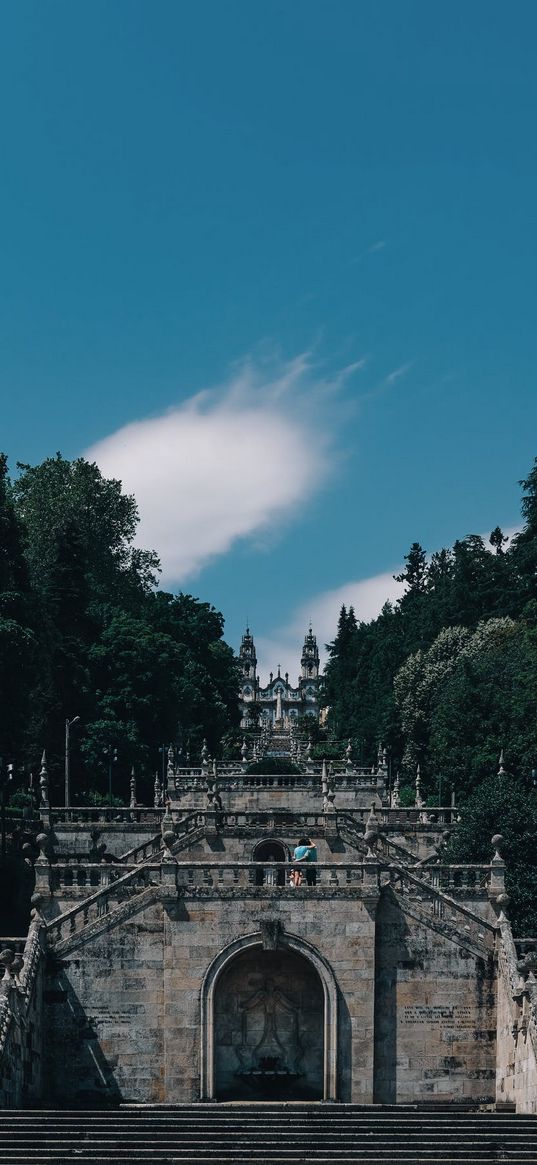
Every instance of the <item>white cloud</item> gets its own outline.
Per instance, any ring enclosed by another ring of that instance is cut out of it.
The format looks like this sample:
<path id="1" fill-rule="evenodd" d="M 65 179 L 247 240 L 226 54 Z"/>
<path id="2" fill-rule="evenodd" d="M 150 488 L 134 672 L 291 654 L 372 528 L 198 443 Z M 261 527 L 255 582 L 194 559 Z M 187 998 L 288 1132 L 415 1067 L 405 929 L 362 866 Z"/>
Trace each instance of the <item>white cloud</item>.
<path id="1" fill-rule="evenodd" d="M 363 364 L 350 365 L 332 377 L 323 376 L 307 353 L 268 372 L 250 360 L 241 364 L 224 386 L 197 394 L 161 415 L 130 423 L 86 450 L 85 457 L 96 462 L 105 476 L 119 478 L 125 490 L 136 496 L 141 518 L 137 539 L 139 545 L 156 549 L 163 567 L 163 583 L 180 583 L 218 555 L 227 552 L 236 540 L 271 528 L 290 516 L 322 485 L 329 473 L 335 434 L 335 419 L 342 411 L 333 407 L 335 395 L 347 378 Z"/>
<path id="2" fill-rule="evenodd" d="M 384 382 L 387 386 L 391 386 L 404 376 L 405 376 L 412 367 L 412 362 L 407 362 L 394 370 L 386 376 Z"/>
<path id="3" fill-rule="evenodd" d="M 378 615 L 386 601 L 395 602 L 404 591 L 404 586 L 394 580 L 393 573 L 398 573 L 400 567 L 391 572 L 385 572 L 372 577 L 347 583 L 314 596 L 297 608 L 288 624 L 266 637 L 255 637 L 260 676 L 265 682 L 270 670 L 276 671 L 277 665 L 281 663 L 282 673 L 289 671 L 290 679 L 294 682 L 298 673 L 301 646 L 311 620 L 313 630 L 316 635 L 322 661 L 326 660 L 325 644 L 334 639 L 341 606 L 353 606 L 358 620 L 368 622 Z"/>

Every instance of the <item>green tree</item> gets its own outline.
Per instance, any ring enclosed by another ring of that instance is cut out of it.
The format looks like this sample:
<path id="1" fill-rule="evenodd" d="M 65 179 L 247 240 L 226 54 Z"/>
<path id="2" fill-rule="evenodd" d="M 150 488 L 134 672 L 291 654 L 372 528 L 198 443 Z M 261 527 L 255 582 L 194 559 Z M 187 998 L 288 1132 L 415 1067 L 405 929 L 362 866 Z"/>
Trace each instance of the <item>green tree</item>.
<path id="1" fill-rule="evenodd" d="M 465 803 L 461 821 L 449 842 L 444 860 L 455 862 L 490 862 L 493 855 L 492 836 L 500 833 L 504 839 L 501 852 L 506 862 L 506 888 L 512 899 L 509 912 L 516 935 L 534 935 L 537 930 L 537 900 L 535 890 L 537 883 L 537 794 L 525 781 L 507 774 L 500 776 L 490 776 L 477 787 Z"/>
<path id="2" fill-rule="evenodd" d="M 7 460 L 4 454 L 0 454 L 0 757 L 19 759 L 27 733 L 30 714 L 30 687 L 36 656 L 35 620 L 29 579 L 24 552 L 24 530 L 17 516 L 11 497 L 7 472 Z"/>
<path id="3" fill-rule="evenodd" d="M 13 487 L 13 495 L 18 514 L 26 529 L 27 541 L 26 554 L 32 578 L 38 591 L 47 585 L 48 577 L 56 562 L 56 548 L 61 537 L 76 529 L 85 552 L 88 585 L 93 597 L 106 602 L 133 603 L 137 597 L 149 593 L 155 583 L 159 565 L 157 556 L 152 552 L 138 550 L 133 544 L 139 518 L 135 498 L 122 492 L 121 482 L 103 477 L 97 465 L 81 458 L 71 461 L 64 459 L 59 452 L 55 458 L 48 458 L 38 466 L 20 465 L 21 473 Z"/>

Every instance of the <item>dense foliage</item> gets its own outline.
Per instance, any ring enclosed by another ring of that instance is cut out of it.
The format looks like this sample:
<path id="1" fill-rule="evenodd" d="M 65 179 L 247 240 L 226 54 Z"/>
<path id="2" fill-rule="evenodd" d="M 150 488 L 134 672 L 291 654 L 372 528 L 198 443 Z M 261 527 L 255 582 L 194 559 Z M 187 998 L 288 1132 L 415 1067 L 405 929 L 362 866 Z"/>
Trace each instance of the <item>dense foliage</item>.
<path id="1" fill-rule="evenodd" d="M 406 587 L 398 603 L 385 605 L 378 618 L 367 624 L 359 621 L 352 608 L 341 610 L 336 638 L 329 648 L 329 660 L 325 674 L 325 699 L 330 708 L 330 726 L 339 739 L 350 736 L 368 764 L 374 761 L 379 740 L 389 748 L 393 765 L 412 778 L 417 762 L 430 792 L 439 773 L 463 795 L 492 772 L 502 746 L 507 750 L 512 771 L 526 775 L 537 762 L 537 728 L 534 697 L 537 689 L 537 462 L 523 485 L 522 511 L 523 527 L 508 545 L 499 527 L 492 532 L 488 547 L 482 537 L 472 534 L 427 558 L 423 547 L 414 542 L 405 558 L 405 569 L 398 578 Z"/>
<path id="2" fill-rule="evenodd" d="M 522 530 L 508 543 L 499 526 L 492 531 L 488 546 L 481 536 L 472 534 L 429 557 L 417 541 L 405 556 L 405 568 L 398 578 L 406 587 L 399 602 L 385 605 L 378 618 L 367 624 L 358 620 L 353 609 L 342 608 L 325 675 L 325 701 L 330 708 L 329 723 L 336 737 L 352 737 L 356 755 L 373 764 L 379 740 L 388 747 L 392 778 L 399 769 L 403 787 L 413 785 L 417 763 L 421 769 L 422 791 L 432 800 L 448 801 L 453 789 L 460 804 L 476 796 L 469 834 L 465 834 L 464 859 L 490 857 L 490 836 L 502 829 L 506 797 L 501 805 L 486 783 L 498 770 L 499 752 L 505 748 L 509 768 L 516 776 L 516 795 L 527 808 L 528 840 L 516 866 L 521 887 L 531 885 L 534 890 L 522 890 L 515 907 L 519 923 L 537 930 L 537 917 L 528 913 L 527 905 L 537 888 L 537 797 L 531 787 L 531 772 L 537 765 L 537 460 L 526 480 L 522 481 Z M 516 844 L 514 839 L 508 847 L 508 860 L 514 862 Z"/>
<path id="3" fill-rule="evenodd" d="M 159 565 L 156 555 L 133 545 L 139 516 L 134 498 L 123 494 L 120 482 L 103 478 L 97 466 L 82 459 L 69 461 L 58 455 L 35 467 L 21 466 L 15 482 L 9 482 L 5 457 L 0 458 L 0 755 L 34 772 L 42 749 L 46 747 L 54 801 L 61 801 L 65 718 L 81 717 L 72 731 L 72 779 L 74 798 L 107 791 L 109 763 L 113 766 L 114 793 L 127 795 L 131 765 L 137 766 L 139 794 L 149 797 L 154 774 L 169 743 L 197 758 L 203 737 L 215 752 L 221 735 L 237 726 L 237 667 L 232 651 L 223 641 L 223 618 L 214 608 L 185 594 L 173 595 L 156 589 Z"/>

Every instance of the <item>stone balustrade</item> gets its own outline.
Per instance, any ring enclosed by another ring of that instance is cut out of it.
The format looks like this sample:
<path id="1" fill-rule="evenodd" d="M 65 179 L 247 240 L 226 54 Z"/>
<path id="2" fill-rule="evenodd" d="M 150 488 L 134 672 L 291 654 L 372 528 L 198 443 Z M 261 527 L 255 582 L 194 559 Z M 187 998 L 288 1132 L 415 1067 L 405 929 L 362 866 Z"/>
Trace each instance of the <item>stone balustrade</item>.
<path id="1" fill-rule="evenodd" d="M 0 985 L 0 1108 L 20 1107 L 24 1089 L 27 1097 L 35 1102 L 39 1095 L 41 1080 L 40 1050 L 41 1036 L 41 978 L 43 963 L 43 920 L 34 912 L 26 940 L 1 938 L 4 975 Z"/>
<path id="2" fill-rule="evenodd" d="M 137 865 L 126 870 L 124 866 L 87 866 L 90 873 L 94 870 L 101 876 L 100 888 L 94 893 L 85 896 L 83 901 L 76 904 L 58 917 L 47 922 L 47 939 L 49 946 L 73 936 L 89 924 L 108 914 L 112 904 L 122 897 L 130 897 L 154 885 L 159 885 L 163 880 L 163 865 L 159 863 L 150 865 Z M 69 881 L 65 882 L 63 878 L 69 879 L 73 867 L 54 866 L 58 892 L 69 887 Z M 91 879 L 85 890 L 91 888 Z"/>
<path id="3" fill-rule="evenodd" d="M 179 891 L 185 893 L 194 888 L 212 889 L 216 891 L 228 889 L 249 890 L 255 887 L 265 887 L 294 892 L 289 883 L 289 877 L 293 862 L 229 862 L 223 861 L 215 863 L 204 862 L 182 863 L 177 864 L 177 884 Z M 374 870 L 374 880 L 378 885 L 378 867 L 361 862 L 339 862 L 303 864 L 304 878 L 303 889 L 336 888 L 355 889 L 363 884 L 365 870 Z M 306 881 L 308 875 L 315 880 L 313 885 L 308 885 Z"/>
<path id="4" fill-rule="evenodd" d="M 217 813 L 217 823 L 223 829 L 242 829 L 259 833 L 260 837 L 279 831 L 295 834 L 302 833 L 319 836 L 323 833 L 325 824 L 325 815 L 322 811 L 302 812 L 277 808 L 273 810 L 249 810 L 230 812 L 223 810 Z"/>
<path id="5" fill-rule="evenodd" d="M 122 862 L 114 863 L 101 862 L 93 863 L 78 857 L 72 856 L 61 860 L 49 866 L 49 884 L 51 893 L 55 894 L 80 889 L 89 895 L 93 887 L 110 887 L 117 883 L 124 883 L 129 879 L 129 885 L 145 885 L 145 870 L 160 870 L 160 863 L 149 864 L 134 863 L 128 865 Z"/>
<path id="6" fill-rule="evenodd" d="M 103 806 L 95 807 L 77 806 L 68 808 L 62 807 L 52 807 L 47 812 L 56 824 L 71 824 L 81 826 L 88 826 L 92 824 L 104 824 L 108 826 L 115 824 L 130 824 L 135 823 L 160 825 L 166 809 L 140 806 L 133 808 L 125 807 Z"/>
<path id="7" fill-rule="evenodd" d="M 420 877 L 427 877 L 431 885 L 444 890 L 455 891 L 468 891 L 474 894 L 480 891 L 486 892 L 490 886 L 491 874 L 490 864 L 452 865 L 438 863 L 433 865 L 420 867 Z"/>
<path id="8" fill-rule="evenodd" d="M 394 886 L 403 885 L 407 888 L 413 885 L 421 889 L 426 888 L 475 897 L 487 897 L 491 881 L 491 864 L 451 865 L 433 864 L 410 868 L 392 864 L 386 867 L 390 881 Z"/>
<path id="9" fill-rule="evenodd" d="M 171 813 L 170 827 L 175 834 L 176 842 L 188 839 L 194 834 L 205 828 L 205 813 L 201 811 L 194 811 L 178 819 L 177 811 Z M 156 856 L 163 849 L 162 831 L 147 840 L 141 843 L 122 855 L 121 862 L 127 865 L 147 861 Z M 162 829 L 166 827 L 166 817 L 161 818 Z"/>
<path id="10" fill-rule="evenodd" d="M 19 937 L 11 937 L 0 937 L 0 950 L 11 950 L 13 954 L 22 955 L 26 941 L 26 937 L 23 938 Z"/>

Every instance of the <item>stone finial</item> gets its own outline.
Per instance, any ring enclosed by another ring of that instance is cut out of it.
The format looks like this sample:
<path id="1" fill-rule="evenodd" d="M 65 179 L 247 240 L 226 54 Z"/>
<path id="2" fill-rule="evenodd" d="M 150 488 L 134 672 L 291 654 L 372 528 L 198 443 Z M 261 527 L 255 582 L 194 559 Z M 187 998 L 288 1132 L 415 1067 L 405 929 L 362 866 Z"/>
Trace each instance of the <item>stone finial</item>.
<path id="1" fill-rule="evenodd" d="M 209 756 L 207 744 L 205 737 L 203 740 L 201 752 L 201 767 L 204 772 L 207 772 L 208 768 L 209 760 Z"/>
<path id="2" fill-rule="evenodd" d="M 0 965 L 3 965 L 4 971 L 3 979 L 10 982 L 12 978 L 12 967 L 14 960 L 14 954 L 12 950 L 7 947 L 0 952 Z"/>
<path id="3" fill-rule="evenodd" d="M 212 771 L 208 772 L 206 784 L 207 804 L 209 809 L 216 809 L 217 807 L 218 796 L 217 791 L 217 766 L 216 761 L 213 760 Z"/>
<path id="4" fill-rule="evenodd" d="M 310 736 L 308 736 L 307 746 L 306 747 L 305 758 L 308 765 L 311 763 L 312 741 Z"/>
<path id="5" fill-rule="evenodd" d="M 497 776 L 501 776 L 506 775 L 506 771 L 504 767 L 505 758 L 504 755 L 504 751 L 502 747 L 500 754 L 499 761 L 499 767 Z"/>
<path id="6" fill-rule="evenodd" d="M 323 811 L 328 812 L 334 811 L 335 792 L 332 786 L 333 771 L 331 763 L 328 767 L 325 758 L 322 763 L 322 771 L 321 778 L 323 801 Z"/>
<path id="7" fill-rule="evenodd" d="M 352 744 L 349 738 L 344 757 L 345 762 L 346 772 L 351 774 L 354 770 L 352 754 Z"/>
<path id="8" fill-rule="evenodd" d="M 46 752 L 44 749 L 42 755 L 39 781 L 40 791 L 40 808 L 46 809 L 50 809 L 49 796 L 49 784 L 48 771 L 46 757 Z"/>
<path id="9" fill-rule="evenodd" d="M 489 887 L 489 895 L 500 909 L 501 916 L 505 918 L 504 909 L 508 903 L 508 899 L 505 893 L 505 864 L 501 854 L 501 849 L 504 838 L 501 834 L 495 834 L 492 839 L 492 843 L 494 847 L 494 855 L 491 861 L 491 865 Z"/>
<path id="10" fill-rule="evenodd" d="M 167 775 L 168 783 L 173 783 L 175 775 L 174 752 L 174 748 L 172 743 L 170 743 L 168 748 L 167 757 Z"/>
<path id="11" fill-rule="evenodd" d="M 498 862 L 504 862 L 500 851 L 505 838 L 499 833 L 492 836 L 491 842 L 495 850 L 495 852 L 492 860 Z"/>
<path id="12" fill-rule="evenodd" d="M 420 764 L 418 763 L 416 767 L 415 792 L 415 807 L 419 809 L 423 809 L 423 800 L 421 792 L 421 777 Z"/>
<path id="13" fill-rule="evenodd" d="M 49 835 L 44 832 L 40 832 L 36 838 L 36 843 L 39 848 L 40 853 L 36 860 L 36 864 L 38 863 L 42 865 L 44 863 L 48 865 L 48 857 Z"/>
<path id="14" fill-rule="evenodd" d="M 241 750 L 241 766 L 244 771 L 246 771 L 247 765 L 248 751 L 245 738 L 243 738 Z"/>
<path id="15" fill-rule="evenodd" d="M 392 807 L 396 808 L 400 808 L 400 775 L 399 771 L 397 771 L 394 782 L 391 799 L 391 803 Z"/>
<path id="16" fill-rule="evenodd" d="M 169 828 L 168 828 L 163 831 L 162 837 L 163 843 L 162 862 L 172 862 L 175 860 L 171 851 L 171 847 L 174 843 L 176 839 L 174 830 Z"/>
<path id="17" fill-rule="evenodd" d="M 130 780 L 130 808 L 133 809 L 136 807 L 136 782 L 135 769 L 134 764 L 131 769 Z"/>
<path id="18" fill-rule="evenodd" d="M 155 774 L 154 787 L 154 807 L 159 809 L 162 805 L 162 787 L 158 772 Z"/>
<path id="19" fill-rule="evenodd" d="M 372 801 L 370 812 L 366 824 L 364 835 L 364 839 L 367 845 L 367 858 L 375 858 L 375 853 L 373 847 L 378 840 L 379 832 L 379 823 L 375 811 L 375 803 Z"/>
<path id="20" fill-rule="evenodd" d="M 366 830 L 371 831 L 378 835 L 379 829 L 379 821 L 375 811 L 376 810 L 376 806 L 374 801 L 371 802 L 370 810 L 366 824 Z"/>
<path id="21" fill-rule="evenodd" d="M 328 787 L 328 778 L 327 763 L 325 758 L 322 762 L 321 775 L 321 786 L 323 798 L 325 798 L 327 793 Z"/>

